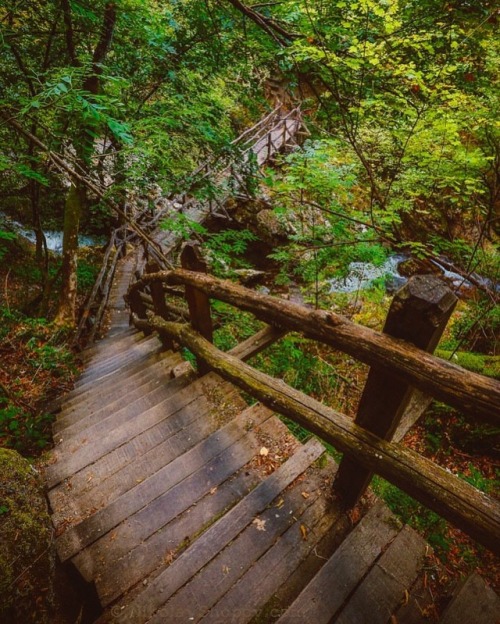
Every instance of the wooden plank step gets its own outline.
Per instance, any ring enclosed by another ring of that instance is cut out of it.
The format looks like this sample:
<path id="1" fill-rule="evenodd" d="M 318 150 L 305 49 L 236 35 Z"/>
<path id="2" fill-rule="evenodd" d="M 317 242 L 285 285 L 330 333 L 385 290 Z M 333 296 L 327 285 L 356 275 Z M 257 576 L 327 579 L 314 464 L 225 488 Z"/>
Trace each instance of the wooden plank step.
<path id="1" fill-rule="evenodd" d="M 399 607 L 394 613 L 393 618 L 399 624 L 421 624 L 425 622 L 429 624 L 435 623 L 439 621 L 438 608 L 436 601 L 437 596 L 434 595 L 427 577 L 429 569 L 436 569 L 436 561 L 433 557 L 424 567 L 421 571 L 416 581 L 408 592 Z M 432 557 L 432 549 L 428 545 L 428 556 Z"/>
<path id="2" fill-rule="evenodd" d="M 162 388 L 170 394 L 178 387 L 183 387 L 192 380 L 192 373 L 180 377 L 176 380 L 170 376 L 171 370 L 183 360 L 179 357 L 174 355 L 151 366 L 137 379 L 136 383 L 131 383 L 124 391 L 121 397 L 117 398 L 105 396 L 100 404 L 94 402 L 75 409 L 71 412 L 72 422 L 66 422 L 66 428 L 63 422 L 59 421 L 54 437 L 56 444 L 72 439 L 86 429 L 100 423 L 111 417 L 126 406 L 130 406 L 139 399 L 148 396 L 152 399 L 151 393 L 156 390 Z"/>
<path id="3" fill-rule="evenodd" d="M 125 353 L 129 349 L 144 342 L 145 338 L 142 334 L 135 332 L 130 334 L 119 334 L 103 343 L 101 343 L 100 348 L 94 350 L 93 352 L 89 353 L 82 352 L 80 358 L 83 364 L 88 367 L 91 367 L 99 362 L 103 362 L 121 353 Z"/>
<path id="4" fill-rule="evenodd" d="M 119 387 L 109 393 L 99 393 L 95 400 L 88 400 L 68 411 L 63 411 L 52 427 L 56 444 L 82 430 L 102 420 L 112 413 L 121 409 L 123 405 L 129 405 L 139 397 L 149 393 L 157 387 L 171 384 L 172 380 L 171 372 L 184 361 L 176 353 L 152 364 L 124 388 Z M 192 380 L 193 374 L 182 375 L 179 383 L 184 384 Z M 175 386 L 169 385 L 170 389 Z"/>
<path id="5" fill-rule="evenodd" d="M 493 589 L 488 586 L 479 574 L 474 573 L 467 578 L 443 614 L 440 624 L 498 624 L 500 621 L 500 599 Z"/>
<path id="6" fill-rule="evenodd" d="M 113 613 L 123 609 L 127 613 L 137 614 L 136 624 L 148 621 L 155 612 L 159 610 L 172 595 L 186 583 L 249 525 L 258 513 L 262 513 L 269 504 L 316 460 L 324 453 L 324 448 L 317 440 L 312 440 L 297 451 L 293 456 L 262 482 L 248 495 L 208 529 L 169 566 L 148 584 L 145 589 L 130 602 L 127 596 L 122 599 L 112 609 L 107 611 L 96 621 L 100 624 L 113 621 Z"/>
<path id="7" fill-rule="evenodd" d="M 161 421 L 185 407 L 199 396 L 203 394 L 204 384 L 196 382 L 185 389 L 179 391 L 159 404 L 152 407 L 130 421 L 126 419 L 126 412 L 124 416 L 125 421 L 121 426 L 117 427 L 105 438 L 94 440 L 81 447 L 70 455 L 66 455 L 56 463 L 46 467 L 45 472 L 46 480 L 50 488 L 58 484 L 57 483 L 81 470 L 130 440 L 137 435 L 156 425 Z M 221 383 L 217 377 L 213 375 L 213 383 Z M 205 379 L 205 384 L 210 382 Z"/>
<path id="8" fill-rule="evenodd" d="M 173 624 L 181 619 L 187 621 L 198 622 L 251 567 L 261 557 L 294 525 L 297 533 L 301 536 L 300 526 L 307 526 L 310 522 L 310 507 L 317 504 L 321 492 L 318 481 L 312 474 L 284 493 L 281 497 L 254 519 L 253 523 L 246 527 L 239 536 L 220 553 L 187 584 L 178 591 L 151 619 L 150 623 Z"/>
<path id="9" fill-rule="evenodd" d="M 119 596 L 122 591 L 145 579 L 149 582 L 156 569 L 160 572 L 165 565 L 165 552 L 169 557 L 169 562 L 177 556 L 197 537 L 234 505 L 257 485 L 261 478 L 260 469 L 255 457 L 236 473 L 219 485 L 205 490 L 205 494 L 190 507 L 184 505 L 185 509 L 172 520 L 144 540 L 137 533 L 137 524 L 131 524 L 130 531 L 136 531 L 135 540 L 139 545 L 121 558 L 116 557 L 113 568 L 114 574 L 102 575 L 98 587 L 98 592 L 104 605 Z M 262 425 L 256 424 L 254 410 L 260 410 L 264 416 L 267 410 L 261 406 L 253 406 L 247 413 L 248 422 L 259 441 L 259 448 L 262 437 L 266 435 L 275 435 L 281 424 L 277 418 L 268 418 Z M 120 579 L 118 584 L 116 576 Z"/>
<path id="10" fill-rule="evenodd" d="M 92 388 L 76 397 L 63 401 L 56 423 L 54 423 L 53 430 L 57 431 L 79 420 L 83 412 L 90 410 L 95 409 L 101 406 L 106 402 L 110 402 L 126 392 L 127 388 L 137 386 L 143 381 L 151 378 L 151 374 L 155 374 L 153 369 L 164 360 L 172 358 L 172 352 L 168 351 L 163 351 L 149 357 L 147 361 L 130 370 L 122 377 L 118 376 L 96 385 L 94 391 Z"/>
<path id="11" fill-rule="evenodd" d="M 137 356 L 126 361 L 118 368 L 107 372 L 98 378 L 91 380 L 87 380 L 83 383 L 75 387 L 67 396 L 67 405 L 73 405 L 85 395 L 88 395 L 98 388 L 104 388 L 106 384 L 110 386 L 126 381 L 128 377 L 143 369 L 148 363 L 150 359 L 154 360 L 162 357 L 161 355 L 164 351 L 163 347 L 159 344 L 152 345 L 149 349 L 142 353 L 137 354 Z"/>
<path id="12" fill-rule="evenodd" d="M 175 379 L 169 378 L 165 379 L 156 379 L 128 394 L 126 398 L 126 402 L 122 402 L 121 407 L 112 402 L 111 407 L 89 415 L 89 420 L 84 419 L 73 426 L 73 431 L 69 426 L 55 438 L 57 443 L 53 451 L 52 455 L 57 461 L 67 455 L 75 452 L 86 445 L 91 444 L 105 436 L 128 421 L 137 417 L 145 411 L 162 403 L 187 386 L 190 379 L 189 375 L 187 378 L 182 377 Z"/>
<path id="13" fill-rule="evenodd" d="M 180 482 L 199 471 L 201 488 L 210 483 L 210 488 L 217 484 L 210 481 L 212 474 L 216 476 L 218 464 L 225 471 L 229 470 L 227 476 L 241 467 L 254 454 L 256 443 L 246 430 L 246 414 L 239 417 L 214 433 L 192 449 L 162 468 L 111 503 L 59 537 L 55 543 L 62 562 L 73 556 L 138 512 L 142 510 L 138 523 L 147 526 L 155 523 L 158 513 L 163 523 L 166 511 L 175 507 L 175 500 L 187 495 L 192 497 L 195 487 L 187 488 Z M 173 494 L 168 491 L 177 486 Z M 163 500 L 168 496 L 168 504 Z"/>
<path id="14" fill-rule="evenodd" d="M 136 461 L 151 450 L 163 445 L 165 452 L 169 452 L 171 444 L 174 450 L 169 454 L 176 458 L 176 444 L 181 442 L 187 431 L 188 441 L 191 436 L 196 441 L 199 429 L 203 430 L 204 425 L 208 422 L 210 433 L 215 426 L 211 417 L 209 406 L 203 397 L 198 397 L 187 406 L 180 409 L 161 421 L 156 425 L 146 430 L 62 482 L 50 491 L 48 495 L 57 520 L 60 514 L 65 524 L 74 524 L 74 519 L 66 517 L 69 509 L 76 509 L 70 506 L 75 497 L 81 495 L 84 504 L 83 497 L 103 481 L 114 478 L 115 474 L 125 467 Z"/>
<path id="15" fill-rule="evenodd" d="M 339 507 L 330 508 L 323 497 L 316 501 L 306 511 L 303 516 L 298 518 L 298 522 L 294 523 L 265 555 L 260 558 L 247 572 L 199 622 L 219 622 L 227 613 L 235 613 L 241 624 L 249 622 L 261 612 L 280 588 L 294 572 L 297 567 L 307 558 L 328 531 L 334 531 L 342 511 Z"/>
<path id="16" fill-rule="evenodd" d="M 404 598 L 405 592 L 411 587 L 423 564 L 427 547 L 425 540 L 409 527 L 404 527 L 371 569 L 366 577 L 353 594 L 349 597 L 349 601 L 335 618 L 337 624 L 347 624 L 354 622 L 361 624 L 387 624 L 396 609 Z"/>
<path id="17" fill-rule="evenodd" d="M 107 335 L 103 339 L 84 349 L 79 355 L 80 359 L 85 363 L 89 362 L 100 354 L 112 353 L 113 350 L 143 339 L 144 335 L 134 327 L 128 327 L 128 329 L 123 331 L 119 334 L 112 336 Z"/>
<path id="18" fill-rule="evenodd" d="M 114 574 L 103 576 L 99 581 L 98 594 L 105 605 L 124 588 L 131 588 L 130 593 L 142 588 L 145 579 L 149 582 L 186 549 L 198 536 L 258 485 L 260 476 L 250 463 L 220 485 L 210 491 L 201 499 L 155 533 L 151 537 L 122 557 L 116 559 L 114 566 Z"/>
<path id="19" fill-rule="evenodd" d="M 241 430 L 239 438 L 233 440 L 230 445 L 212 458 L 208 457 L 206 463 L 177 483 L 147 507 L 140 511 L 90 548 L 94 552 L 92 561 L 105 564 L 98 570 L 96 585 L 99 596 L 103 605 L 108 604 L 127 590 L 135 583 L 146 578 L 161 562 L 166 550 L 158 550 L 159 544 L 167 538 L 172 539 L 166 526 L 191 508 L 197 507 L 201 500 L 247 467 L 248 463 L 258 454 L 260 448 L 257 439 L 252 432 Z M 116 575 L 118 560 L 126 556 L 127 565 L 118 567 L 124 574 Z M 268 420 L 271 413 L 261 411 L 261 418 Z M 180 541 L 172 546 L 176 549 L 187 536 L 185 532 Z M 226 426 L 225 430 L 236 429 L 236 422 Z M 201 449 L 208 448 L 206 441 L 197 446 Z M 247 412 L 245 419 L 257 416 Z M 145 549 L 150 553 L 151 557 L 144 557 Z M 220 433 L 212 434 L 212 441 Z M 74 564 L 78 561 L 79 557 L 75 557 Z M 175 461 L 171 466 L 175 469 Z"/>
<path id="20" fill-rule="evenodd" d="M 344 541 L 325 565 L 287 610 L 278 620 L 279 624 L 288 624 L 300 621 L 310 621 L 316 624 L 326 624 L 330 622 L 379 556 L 389 541 L 395 538 L 401 527 L 385 504 L 377 503 L 361 521 Z"/>
<path id="21" fill-rule="evenodd" d="M 196 445 L 213 432 L 215 425 L 205 404 L 200 400 L 192 403 L 178 415 L 179 430 L 174 432 L 171 426 L 167 436 L 159 444 L 157 437 L 147 436 L 147 444 L 140 444 L 142 453 L 135 456 L 132 461 L 127 463 L 117 470 L 114 464 L 111 468 L 111 474 L 106 470 L 101 470 L 101 466 L 108 468 L 110 461 L 103 461 L 90 467 L 89 481 L 73 478 L 60 484 L 50 495 L 51 506 L 54 511 L 52 518 L 55 527 L 66 527 L 74 525 L 128 491 L 147 478 L 155 467 L 159 469 Z M 127 446 L 137 449 L 139 445 L 134 438 L 134 443 L 130 442 L 119 449 L 124 453 Z M 76 480 L 81 488 L 75 493 L 72 486 Z M 146 449 L 156 442 L 150 450 Z"/>
<path id="22" fill-rule="evenodd" d="M 127 350 L 125 354 L 120 353 L 111 357 L 103 362 L 98 361 L 87 368 L 86 372 L 83 373 L 74 387 L 80 389 L 91 383 L 95 383 L 101 378 L 123 369 L 127 365 L 142 358 L 146 355 L 158 350 L 161 344 L 155 336 L 151 336 L 144 340 L 135 344 Z"/>
<path id="23" fill-rule="evenodd" d="M 112 337 L 107 338 L 93 348 L 82 352 L 81 357 L 87 366 L 92 366 L 97 363 L 106 361 L 120 353 L 125 353 L 127 349 L 132 348 L 151 339 L 153 335 L 146 336 L 134 328 L 132 332 L 130 328 L 125 331 Z"/>

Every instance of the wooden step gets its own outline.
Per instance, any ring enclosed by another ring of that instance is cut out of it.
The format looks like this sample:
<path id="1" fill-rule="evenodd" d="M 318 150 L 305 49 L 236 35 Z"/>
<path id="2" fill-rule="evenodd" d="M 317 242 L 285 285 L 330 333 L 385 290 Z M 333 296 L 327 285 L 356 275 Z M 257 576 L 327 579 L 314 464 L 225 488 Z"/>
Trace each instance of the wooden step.
<path id="1" fill-rule="evenodd" d="M 110 407 L 94 412 L 74 425 L 63 430 L 56 439 L 56 444 L 53 455 L 57 460 L 68 454 L 72 454 L 88 443 L 97 440 L 111 433 L 126 422 L 135 418 L 144 412 L 162 403 L 188 385 L 190 377 L 173 379 L 169 378 L 164 380 L 160 378 L 149 382 L 145 387 L 141 386 L 138 390 L 126 395 L 126 401 L 122 401 L 121 405 L 114 401 Z"/>
<path id="2" fill-rule="evenodd" d="M 68 482 L 64 482 L 50 492 L 49 496 L 54 514 L 54 525 L 72 525 L 102 508 L 143 481 L 169 463 L 201 442 L 217 428 L 217 422 L 211 413 L 211 408 L 205 398 L 201 397 L 163 423 L 128 442 L 119 449 L 119 453 L 113 452 L 95 464 L 91 465 L 84 475 L 74 475 Z M 76 499 L 77 503 L 72 508 L 72 517 L 68 518 L 68 508 L 72 499 Z M 123 461 L 128 456 L 129 461 Z"/>
<path id="3" fill-rule="evenodd" d="M 105 360 L 101 363 L 100 361 L 94 363 L 88 367 L 86 372 L 82 374 L 75 386 L 79 390 L 90 384 L 97 382 L 102 378 L 106 376 L 119 371 L 128 365 L 159 349 L 162 345 L 155 336 L 150 336 L 145 339 L 135 344 L 126 351 L 125 354 L 120 353 Z"/>
<path id="4" fill-rule="evenodd" d="M 422 566 L 427 546 L 424 540 L 415 532 L 407 527 L 401 529 L 401 524 L 384 503 L 378 502 L 362 520 L 293 603 L 278 620 L 279 624 L 288 624 L 299 621 L 313 621 L 318 624 L 331 622 L 387 623 L 416 577 Z"/>
<path id="5" fill-rule="evenodd" d="M 186 407 L 198 397 L 202 396 L 205 388 L 211 384 L 216 385 L 221 384 L 220 377 L 207 375 L 197 385 L 193 384 L 189 388 L 180 390 L 165 400 L 138 415 L 133 413 L 134 418 L 128 419 L 127 408 L 122 412 L 123 422 L 112 430 L 106 437 L 95 440 L 86 439 L 79 448 L 63 456 L 57 462 L 46 467 L 45 474 L 49 487 L 53 487 L 63 480 L 93 463 L 110 452 L 126 443 L 139 434 L 153 427 L 163 420 Z M 57 457 L 57 447 L 53 455 Z"/>
<path id="6" fill-rule="evenodd" d="M 234 421 L 225 427 L 224 435 L 227 439 L 227 448 L 219 447 L 221 430 L 213 434 L 170 465 L 169 478 L 165 485 L 165 493 L 146 507 L 135 514 L 90 548 L 93 561 L 101 563 L 97 575 L 96 585 L 102 604 L 108 604 L 136 583 L 145 579 L 157 566 L 163 564 L 164 552 L 176 551 L 189 535 L 186 531 L 175 543 L 169 528 L 180 516 L 197 507 L 228 480 L 232 480 L 243 472 L 248 472 L 248 463 L 259 453 L 259 446 L 254 432 L 243 430 L 238 422 Z M 245 423 L 247 418 L 257 416 L 248 412 L 239 421 Z M 261 411 L 261 419 L 268 420 L 271 414 Z M 73 560 L 78 565 L 82 559 L 80 555 Z M 193 458 L 198 458 L 202 463 L 192 462 Z M 204 528 L 201 524 L 196 528 L 198 532 Z M 200 450 L 206 457 L 199 458 Z"/>
<path id="7" fill-rule="evenodd" d="M 93 343 L 93 345 L 83 350 L 79 355 L 82 361 L 86 363 L 89 362 L 100 354 L 111 353 L 114 349 L 123 347 L 128 343 L 132 344 L 137 341 L 142 339 L 145 336 L 134 327 L 129 327 L 128 329 L 123 331 L 118 335 L 112 337 L 107 335 L 100 341 Z"/>
<path id="8" fill-rule="evenodd" d="M 172 352 L 163 351 L 149 357 L 147 361 L 141 363 L 127 372 L 123 377 L 117 376 L 96 385 L 94 389 L 90 388 L 85 392 L 63 403 L 53 428 L 56 432 L 78 421 L 86 412 L 98 409 L 120 397 L 124 397 L 128 391 L 133 389 L 145 381 L 150 380 L 154 374 L 153 369 L 159 365 L 160 370 L 164 369 L 161 363 L 172 358 Z"/>
<path id="9" fill-rule="evenodd" d="M 215 557 L 247 527 L 298 477 L 325 451 L 319 442 L 313 440 L 300 448 L 297 452 L 220 519 L 212 525 L 175 560 L 152 580 L 130 601 L 130 597 L 124 597 L 100 618 L 97 622 L 110 622 L 118 610 L 139 615 L 135 623 L 147 622 L 166 603 L 171 596 L 182 587 Z"/>
<path id="10" fill-rule="evenodd" d="M 85 430 L 104 421 L 120 411 L 124 406 L 130 407 L 137 401 L 148 396 L 150 405 L 154 405 L 152 395 L 154 391 L 162 389 L 170 394 L 178 388 L 185 386 L 192 379 L 192 375 L 185 375 L 175 380 L 170 374 L 173 368 L 182 361 L 180 357 L 172 355 L 151 366 L 125 388 L 119 397 L 114 394 L 102 396 L 101 401 L 87 402 L 80 406 L 76 406 L 74 410 L 68 415 L 64 414 L 67 418 L 71 417 L 71 420 L 59 419 L 53 429 L 56 434 L 54 438 L 57 445 L 74 437 Z"/>
<path id="11" fill-rule="evenodd" d="M 498 624 L 500 621 L 500 598 L 493 589 L 488 586 L 479 574 L 474 573 L 467 578 L 459 588 L 455 596 L 444 612 L 439 624 Z"/>

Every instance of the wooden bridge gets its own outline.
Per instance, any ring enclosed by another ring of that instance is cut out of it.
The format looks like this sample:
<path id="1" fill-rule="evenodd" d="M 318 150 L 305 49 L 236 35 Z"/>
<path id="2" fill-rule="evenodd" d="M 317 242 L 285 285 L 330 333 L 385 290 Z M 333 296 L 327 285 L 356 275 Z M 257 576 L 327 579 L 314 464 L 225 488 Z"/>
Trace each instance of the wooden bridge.
<path id="1" fill-rule="evenodd" d="M 96 622 L 158 623 L 197 622 L 270 623 L 325 622 L 384 624 L 428 622 L 494 624 L 500 617 L 500 600 L 478 575 L 471 576 L 442 615 L 438 615 L 427 579 L 434 571 L 431 549 L 417 533 L 405 526 L 365 488 L 375 471 L 461 528 L 489 549 L 500 551 L 500 512 L 498 502 L 397 443 L 435 396 L 471 416 L 498 423 L 499 384 L 431 356 L 456 301 L 436 278 L 417 278 L 395 298 L 383 334 L 358 326 L 335 314 L 310 309 L 209 277 L 195 246 L 187 244 L 181 256 L 183 269 L 158 271 L 157 263 L 149 263 L 138 281 L 146 262 L 138 252 L 120 261 L 108 302 L 109 330 L 104 340 L 83 352 L 85 370 L 72 392 L 64 398 L 54 428 L 55 449 L 45 473 L 60 559 L 73 565 L 85 580 L 94 585 L 103 611 Z M 355 422 L 249 366 L 246 361 L 289 331 L 297 331 L 349 354 L 372 366 Z M 269 326 L 226 354 L 213 347 L 209 298 L 215 298 L 255 314 Z M 271 123 L 271 140 L 263 122 L 241 139 L 269 156 L 288 142 L 288 133 L 298 129 L 297 119 L 281 115 Z M 276 415 L 284 414 L 318 436 L 301 445 Z M 322 440 L 345 453 L 339 468 L 326 451 Z M 186 346 L 197 358 L 197 372 L 180 356 L 179 345 Z M 163 258 L 179 241 L 167 238 L 153 258 Z M 182 205 L 201 221 L 208 207 Z M 187 306 L 172 303 L 171 293 L 181 288 Z M 241 398 L 240 389 L 260 401 L 250 406 Z"/>

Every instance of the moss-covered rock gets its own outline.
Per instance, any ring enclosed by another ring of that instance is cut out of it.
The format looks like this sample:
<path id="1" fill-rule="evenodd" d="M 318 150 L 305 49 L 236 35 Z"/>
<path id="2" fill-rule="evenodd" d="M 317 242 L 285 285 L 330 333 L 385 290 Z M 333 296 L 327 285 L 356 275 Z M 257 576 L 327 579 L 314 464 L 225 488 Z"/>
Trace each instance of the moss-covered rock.
<path id="1" fill-rule="evenodd" d="M 29 462 L 16 452 L 8 449 L 0 448 L 0 621 L 15 624 L 34 622 L 44 624 L 49 622 L 54 596 L 55 553 L 53 546 L 52 528 L 41 480 Z"/>

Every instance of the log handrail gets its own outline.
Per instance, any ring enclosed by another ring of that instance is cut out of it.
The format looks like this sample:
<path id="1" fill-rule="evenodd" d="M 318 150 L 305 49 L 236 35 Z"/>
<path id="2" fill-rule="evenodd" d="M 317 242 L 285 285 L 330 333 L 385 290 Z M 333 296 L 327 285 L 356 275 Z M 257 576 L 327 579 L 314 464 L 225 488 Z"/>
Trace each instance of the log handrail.
<path id="1" fill-rule="evenodd" d="M 373 367 L 388 371 L 405 382 L 475 418 L 480 418 L 496 425 L 500 423 L 498 408 L 500 404 L 500 382 L 466 370 L 459 366 L 430 354 L 406 342 L 357 324 L 342 316 L 329 311 L 313 310 L 292 302 L 255 292 L 242 286 L 210 276 L 180 269 L 145 275 L 130 288 L 129 297 L 152 281 L 157 280 L 173 285 L 181 285 L 194 287 L 211 297 L 252 313 L 259 319 L 279 328 L 300 332 L 307 337 L 334 347 Z"/>
<path id="2" fill-rule="evenodd" d="M 306 395 L 244 363 L 239 359 L 221 351 L 187 325 L 167 321 L 152 314 L 147 320 L 133 317 L 136 326 L 141 329 L 154 330 L 176 340 L 185 346 L 212 369 L 259 400 L 269 408 L 289 417 L 336 448 L 351 455 L 368 469 L 379 474 L 457 526 L 496 554 L 500 554 L 500 503 L 419 454 L 400 445 L 384 441 L 357 425 L 345 415 L 325 406 Z"/>

